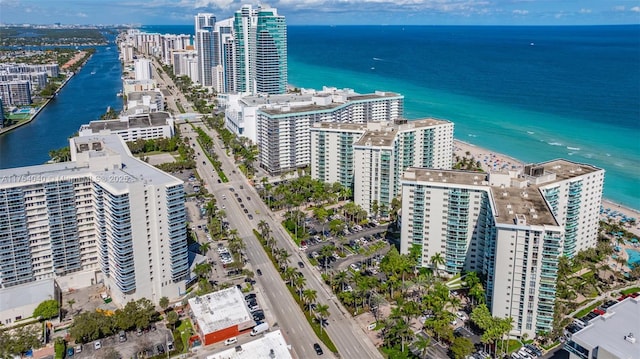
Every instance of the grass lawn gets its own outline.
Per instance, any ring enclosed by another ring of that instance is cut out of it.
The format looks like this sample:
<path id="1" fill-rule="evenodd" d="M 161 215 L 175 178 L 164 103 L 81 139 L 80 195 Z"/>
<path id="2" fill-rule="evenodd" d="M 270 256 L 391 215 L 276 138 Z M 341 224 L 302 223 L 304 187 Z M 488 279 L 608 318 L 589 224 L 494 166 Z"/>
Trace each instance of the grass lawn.
<path id="1" fill-rule="evenodd" d="M 513 352 L 518 350 L 522 347 L 522 343 L 520 341 L 512 339 L 510 339 L 507 345 L 507 353 L 513 353 Z"/>
<path id="2" fill-rule="evenodd" d="M 576 318 L 580 318 L 586 315 L 597 307 L 603 303 L 603 301 L 597 301 L 597 302 L 580 311 L 573 316 Z"/>
<path id="3" fill-rule="evenodd" d="M 546 346 L 545 345 L 541 345 L 542 348 L 546 350 L 549 350 L 555 347 L 560 344 L 560 341 L 555 341 L 557 342 L 554 342 Z"/>
<path id="4" fill-rule="evenodd" d="M 192 325 L 190 319 L 186 318 L 182 320 L 181 321 L 180 325 L 177 329 L 181 334 L 181 338 L 183 345 L 183 352 L 187 352 L 188 350 L 188 341 L 191 336 L 193 332 L 193 330 Z"/>
<path id="5" fill-rule="evenodd" d="M 640 287 L 634 287 L 632 288 L 631 288 L 624 290 L 620 292 L 622 295 L 626 295 L 638 292 L 640 292 Z"/>

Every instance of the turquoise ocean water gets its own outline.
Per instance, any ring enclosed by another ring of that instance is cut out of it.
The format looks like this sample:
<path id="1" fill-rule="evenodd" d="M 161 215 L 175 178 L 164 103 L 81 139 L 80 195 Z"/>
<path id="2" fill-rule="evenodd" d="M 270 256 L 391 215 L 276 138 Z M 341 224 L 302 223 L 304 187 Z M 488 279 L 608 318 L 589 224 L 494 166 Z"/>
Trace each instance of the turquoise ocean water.
<path id="1" fill-rule="evenodd" d="M 561 157 L 605 168 L 605 197 L 616 202 L 640 210 L 640 25 L 625 26 L 542 27 L 406 26 L 289 26 L 288 31 L 288 82 L 294 86 L 319 89 L 323 86 L 347 87 L 361 93 L 378 90 L 396 92 L 405 96 L 405 118 L 434 117 L 454 121 L 456 138 L 528 162 L 541 162 Z M 150 26 L 143 30 L 176 33 L 193 33 L 192 26 Z"/>

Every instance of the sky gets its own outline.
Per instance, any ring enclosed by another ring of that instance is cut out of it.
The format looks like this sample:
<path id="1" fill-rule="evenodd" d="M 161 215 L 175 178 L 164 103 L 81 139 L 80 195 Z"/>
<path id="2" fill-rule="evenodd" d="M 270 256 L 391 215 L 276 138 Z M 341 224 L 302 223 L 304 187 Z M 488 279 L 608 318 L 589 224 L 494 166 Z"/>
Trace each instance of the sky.
<path id="1" fill-rule="evenodd" d="M 278 14 L 286 16 L 287 25 L 590 25 L 613 24 L 640 24 L 640 0 L 273 0 L 261 2 L 279 10 Z M 213 0 L 0 0 L 0 23 L 11 24 L 98 24 L 107 25 L 118 24 L 165 25 L 193 24 L 194 14 L 200 12 L 212 12 L 219 20 L 228 18 L 244 4 L 258 5 L 259 1 Z"/>

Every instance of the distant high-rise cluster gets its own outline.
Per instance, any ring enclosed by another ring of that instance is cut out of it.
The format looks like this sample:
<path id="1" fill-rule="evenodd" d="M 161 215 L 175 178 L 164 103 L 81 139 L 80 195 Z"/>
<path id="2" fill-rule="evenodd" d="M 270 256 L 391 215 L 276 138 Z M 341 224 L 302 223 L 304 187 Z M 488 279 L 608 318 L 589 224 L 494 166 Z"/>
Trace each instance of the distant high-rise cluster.
<path id="1" fill-rule="evenodd" d="M 198 71 L 199 81 L 203 86 L 212 87 L 218 92 L 258 94 L 281 94 L 286 92 L 287 80 L 287 33 L 285 17 L 278 14 L 276 9 L 267 7 L 254 8 L 249 5 L 245 5 L 230 18 L 217 23 L 213 14 L 201 13 L 195 16 L 196 49 L 198 56 Z"/>

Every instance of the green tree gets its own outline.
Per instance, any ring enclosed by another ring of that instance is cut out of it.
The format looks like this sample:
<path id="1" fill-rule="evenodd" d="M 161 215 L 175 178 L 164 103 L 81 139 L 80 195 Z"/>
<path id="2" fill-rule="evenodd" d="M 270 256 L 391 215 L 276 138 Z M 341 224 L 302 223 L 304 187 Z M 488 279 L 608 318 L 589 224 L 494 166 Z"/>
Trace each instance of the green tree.
<path id="1" fill-rule="evenodd" d="M 414 343 L 414 344 L 416 348 L 419 352 L 420 354 L 420 358 L 425 358 L 426 354 L 427 351 L 431 343 L 430 344 L 430 340 L 427 336 L 419 335 L 418 334 L 417 339 Z"/>
<path id="2" fill-rule="evenodd" d="M 452 354 L 455 359 L 463 359 L 467 356 L 473 353 L 474 347 L 472 342 L 468 338 L 462 337 L 456 337 L 453 342 L 450 348 Z"/>
<path id="3" fill-rule="evenodd" d="M 440 252 L 436 252 L 430 259 L 430 262 L 433 268 L 436 275 L 437 277 L 439 273 L 439 266 L 441 266 L 445 264 L 445 259 L 441 254 Z"/>
<path id="4" fill-rule="evenodd" d="M 42 319 L 46 320 L 55 317 L 59 314 L 59 309 L 60 309 L 58 301 L 54 299 L 49 299 L 51 300 L 46 300 L 40 303 L 36 308 L 33 313 L 33 317 Z"/>
<path id="5" fill-rule="evenodd" d="M 210 242 L 204 242 L 206 243 L 201 243 L 199 247 L 199 250 L 201 254 L 206 256 L 207 252 L 211 249 L 211 245 Z"/>
<path id="6" fill-rule="evenodd" d="M 173 328 L 171 329 L 175 329 L 175 325 L 178 321 L 179 319 L 178 314 L 174 311 L 172 310 L 167 313 L 166 318 L 167 323 Z"/>
<path id="7" fill-rule="evenodd" d="M 162 309 L 164 312 L 168 308 L 169 304 L 170 303 L 168 298 L 166 296 L 162 296 L 159 301 L 159 305 Z"/>
<path id="8" fill-rule="evenodd" d="M 320 326 L 321 333 L 324 326 L 324 321 L 328 318 L 330 314 L 329 310 L 329 306 L 325 304 L 318 304 L 315 310 Z"/>
<path id="9" fill-rule="evenodd" d="M 311 315 L 312 305 L 317 299 L 317 291 L 312 289 L 305 289 L 302 293 L 302 297 L 305 303 L 309 309 L 309 315 Z"/>

